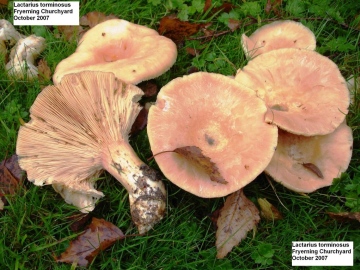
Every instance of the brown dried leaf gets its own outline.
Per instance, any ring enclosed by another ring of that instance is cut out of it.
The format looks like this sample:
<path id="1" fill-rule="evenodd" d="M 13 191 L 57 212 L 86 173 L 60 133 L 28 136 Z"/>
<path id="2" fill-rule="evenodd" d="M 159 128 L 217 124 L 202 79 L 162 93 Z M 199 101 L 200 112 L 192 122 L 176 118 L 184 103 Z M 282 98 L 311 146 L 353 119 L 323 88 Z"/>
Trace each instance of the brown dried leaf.
<path id="1" fill-rule="evenodd" d="M 158 30 L 159 33 L 169 38 L 174 41 L 177 45 L 181 44 L 186 38 L 191 36 L 195 34 L 202 28 L 206 26 L 208 24 L 202 24 L 192 23 L 184 21 L 179 20 L 176 16 L 172 15 L 168 16 L 164 16 L 160 21 L 160 24 Z"/>
<path id="2" fill-rule="evenodd" d="M 203 12 L 206 13 L 209 9 L 210 7 L 211 9 L 212 4 L 212 0 L 206 0 L 204 6 L 204 8 Z"/>
<path id="3" fill-rule="evenodd" d="M 233 31 L 234 31 L 239 28 L 240 24 L 240 21 L 235 19 L 230 18 L 228 22 L 228 26 L 232 32 Z"/>
<path id="4" fill-rule="evenodd" d="M 214 36 L 216 33 L 216 31 L 207 29 L 203 29 L 203 34 L 204 32 L 205 37 L 210 37 L 210 38 Z"/>
<path id="5" fill-rule="evenodd" d="M 76 41 L 80 40 L 81 36 L 85 33 L 83 28 L 79 25 L 80 26 L 57 26 L 57 28 L 60 34 L 60 36 L 64 37 L 65 39 L 66 40 L 70 42 L 76 40 Z"/>
<path id="6" fill-rule="evenodd" d="M 191 67 L 187 69 L 187 73 L 188 75 L 199 71 L 200 70 L 196 67 L 192 66 Z"/>
<path id="7" fill-rule="evenodd" d="M 222 207 L 218 209 L 217 209 L 213 212 L 211 213 L 210 218 L 211 221 L 213 226 L 214 226 L 214 227 L 216 231 L 218 227 L 217 226 L 217 222 L 222 209 Z"/>
<path id="8" fill-rule="evenodd" d="M 7 159 L 3 160 L 0 164 L 0 200 L 2 201 L 0 209 L 1 211 L 6 201 L 4 197 L 6 195 L 10 195 L 15 193 L 20 184 L 24 178 L 24 171 L 22 171 L 18 163 L 17 155 L 14 154 L 14 155 Z"/>
<path id="9" fill-rule="evenodd" d="M 195 146 L 187 146 L 185 147 L 175 148 L 174 152 L 181 155 L 194 165 L 197 166 L 202 169 L 210 176 L 210 180 L 219 183 L 223 184 L 227 184 L 228 182 L 221 176 L 215 163 L 214 163 L 207 157 L 203 155 L 201 149 Z"/>
<path id="10" fill-rule="evenodd" d="M 38 63 L 38 78 L 41 83 L 43 83 L 47 84 L 47 82 L 51 80 L 51 77 L 52 73 L 50 68 L 48 65 L 46 60 L 42 59 L 40 59 L 40 61 Z M 44 86 L 45 88 L 45 85 Z"/>
<path id="11" fill-rule="evenodd" d="M 228 13 L 232 10 L 236 8 L 236 6 L 231 3 L 227 2 L 225 2 L 219 7 L 214 8 L 211 10 L 211 14 L 214 14 L 220 11 L 223 12 Z"/>
<path id="12" fill-rule="evenodd" d="M 130 133 L 130 135 L 134 136 L 135 135 L 137 134 L 145 128 L 147 124 L 148 114 L 148 109 L 144 107 L 140 110 L 140 111 L 132 126 Z"/>
<path id="13" fill-rule="evenodd" d="M 261 216 L 267 220 L 278 220 L 283 219 L 283 217 L 280 211 L 270 203 L 268 202 L 266 198 L 265 199 L 259 198 L 258 201 L 260 208 L 261 212 Z"/>
<path id="14" fill-rule="evenodd" d="M 82 230 L 84 230 L 85 226 L 90 220 L 92 218 L 92 214 L 90 213 L 84 214 L 86 213 L 80 213 L 70 216 L 68 219 L 71 221 L 73 221 L 71 225 L 70 226 L 71 231 L 75 232 L 79 232 Z"/>
<path id="15" fill-rule="evenodd" d="M 8 2 L 8 0 L 0 0 L 0 5 L 2 5 L 7 6 Z"/>
<path id="16" fill-rule="evenodd" d="M 312 163 L 302 163 L 303 167 L 304 167 L 318 176 L 319 178 L 324 179 L 324 177 L 321 171 L 317 166 Z"/>
<path id="17" fill-rule="evenodd" d="M 259 211 L 255 205 L 245 196 L 242 189 L 228 196 L 225 202 L 224 206 L 221 210 L 217 223 L 218 228 L 216 234 L 217 258 L 223 258 L 231 251 L 233 247 L 238 245 L 246 236 L 249 231 L 256 228 L 256 226 L 260 220 Z"/>
<path id="18" fill-rule="evenodd" d="M 198 56 L 200 53 L 200 51 L 194 48 L 187 47 L 186 50 L 186 52 L 192 56 Z"/>
<path id="19" fill-rule="evenodd" d="M 360 222 L 360 212 L 340 212 L 342 213 L 327 212 L 328 215 L 333 219 L 343 222 L 356 221 Z"/>
<path id="20" fill-rule="evenodd" d="M 158 87 L 154 80 L 149 80 L 147 81 L 141 82 L 141 83 L 137 85 L 144 93 L 143 97 L 151 97 L 156 95 L 158 91 Z"/>
<path id="21" fill-rule="evenodd" d="M 96 11 L 91 11 L 93 12 L 90 12 L 80 18 L 80 25 L 84 26 L 88 26 L 91 28 L 100 23 L 106 21 L 110 19 L 118 19 L 118 17 L 114 15 L 110 14 L 111 15 L 105 15 L 104 13 Z"/>
<path id="22" fill-rule="evenodd" d="M 71 264 L 75 262 L 80 266 L 88 266 L 99 253 L 112 245 L 117 241 L 123 239 L 125 237 L 122 231 L 117 227 L 111 223 L 106 221 L 102 219 L 93 218 L 91 223 L 84 233 L 80 235 L 73 241 L 70 244 L 66 251 L 59 256 L 54 259 L 58 262 L 63 262 Z"/>
<path id="23" fill-rule="evenodd" d="M 265 5 L 265 10 L 266 14 L 267 14 L 271 13 L 272 10 L 276 15 L 280 16 L 281 14 L 281 10 L 282 0 L 267 0 L 266 7 Z"/>

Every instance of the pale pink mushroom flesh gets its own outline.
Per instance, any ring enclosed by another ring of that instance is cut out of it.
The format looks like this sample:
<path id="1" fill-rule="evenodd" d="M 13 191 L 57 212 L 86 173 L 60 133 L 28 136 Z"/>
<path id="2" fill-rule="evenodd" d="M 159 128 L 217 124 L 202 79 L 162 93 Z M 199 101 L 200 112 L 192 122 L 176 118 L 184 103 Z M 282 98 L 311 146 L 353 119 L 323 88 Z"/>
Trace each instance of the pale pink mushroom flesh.
<path id="1" fill-rule="evenodd" d="M 263 171 L 270 161 L 275 149 L 277 141 L 277 126 L 265 123 L 264 118 L 267 109 L 262 100 L 258 98 L 252 90 L 238 84 L 235 80 L 219 74 L 199 72 L 173 80 L 163 87 L 158 94 L 156 105 L 150 108 L 148 119 L 148 135 L 152 151 L 161 170 L 168 179 L 181 188 L 197 196 L 210 198 L 224 196 L 238 190 L 252 181 Z M 173 152 L 164 152 L 187 146 L 195 146 L 201 149 L 203 155 L 207 157 L 216 165 L 218 170 L 227 183 L 219 183 L 211 180 L 209 174 L 191 161 L 183 156 Z"/>
<path id="2" fill-rule="evenodd" d="M 316 52 L 302 49 L 286 48 L 272 51 L 262 54 L 250 61 L 243 69 L 239 69 L 236 75 L 235 80 L 248 87 L 254 90 L 257 96 L 263 99 L 268 108 L 265 119 L 269 123 L 274 123 L 280 128 L 295 134 L 308 136 L 317 135 L 324 135 L 332 132 L 343 122 L 348 111 L 350 100 L 349 90 L 347 89 L 346 82 L 339 70 L 336 64 L 326 57 Z"/>
<path id="3" fill-rule="evenodd" d="M 277 182 L 294 191 L 307 193 L 312 192 L 322 187 L 330 186 L 335 178 L 339 177 L 348 167 L 351 159 L 353 140 L 351 129 L 343 122 L 334 132 L 326 135 L 305 137 L 305 136 L 295 135 L 279 129 L 279 134 L 278 145 L 274 155 L 269 165 L 264 171 L 272 176 Z"/>
<path id="4" fill-rule="evenodd" d="M 75 52 L 67 58 L 61 61 L 56 68 L 53 78 L 54 83 L 58 85 L 65 74 L 74 73 L 86 70 L 96 71 L 113 72 L 117 78 L 127 83 L 137 84 L 142 81 L 151 79 L 159 76 L 164 73 L 175 63 L 177 55 L 177 49 L 175 43 L 169 39 L 160 35 L 154 30 L 147 27 L 131 23 L 127 21 L 118 19 L 111 19 L 99 24 L 87 31 L 81 39 Z"/>
<path id="5" fill-rule="evenodd" d="M 314 33 L 309 28 L 298 22 L 287 20 L 283 21 L 278 21 L 264 25 L 258 29 L 248 37 L 244 33 L 241 38 L 241 41 L 243 49 L 247 58 L 253 58 L 258 55 L 262 54 L 266 52 L 282 48 L 299 48 L 311 50 L 315 50 L 316 46 L 316 39 Z"/>

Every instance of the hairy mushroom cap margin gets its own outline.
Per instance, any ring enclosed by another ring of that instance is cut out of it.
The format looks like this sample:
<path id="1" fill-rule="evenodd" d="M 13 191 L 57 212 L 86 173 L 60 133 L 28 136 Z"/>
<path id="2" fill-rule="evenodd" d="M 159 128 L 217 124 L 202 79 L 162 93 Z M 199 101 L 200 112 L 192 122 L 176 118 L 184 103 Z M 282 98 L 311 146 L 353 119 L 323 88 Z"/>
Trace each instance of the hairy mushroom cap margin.
<path id="1" fill-rule="evenodd" d="M 350 100 L 350 95 L 345 80 L 341 74 L 336 64 L 326 57 L 316 52 L 302 49 L 286 48 L 268 52 L 260 55 L 250 61 L 243 69 L 239 69 L 236 75 L 235 80 L 254 90 L 259 98 L 264 100 L 268 108 L 265 118 L 267 122 L 276 124 L 280 128 L 295 134 L 308 136 L 319 135 L 324 135 L 332 132 L 343 122 L 348 111 Z"/>
<path id="2" fill-rule="evenodd" d="M 256 178 L 266 167 L 272 158 L 277 142 L 277 129 L 275 125 L 265 123 L 264 118 L 266 107 L 263 101 L 257 97 L 253 91 L 241 85 L 231 78 L 215 73 L 198 72 L 184 77 L 174 79 L 162 88 L 158 94 L 156 104 L 150 108 L 147 128 L 151 149 L 161 170 L 168 179 L 181 188 L 195 195 L 208 198 L 225 196 L 243 187 Z M 227 183 L 212 181 L 210 174 L 190 158 L 171 151 L 188 146 L 194 146 L 199 148 L 204 156 L 211 160 L 220 174 Z"/>
<path id="3" fill-rule="evenodd" d="M 244 33 L 241 38 L 241 43 L 245 54 L 247 58 L 253 58 L 256 56 L 272 50 L 283 48 L 299 48 L 311 50 L 316 50 L 316 39 L 314 33 L 308 28 L 301 23 L 289 20 L 284 21 L 277 21 L 263 26 L 258 29 L 248 37 Z"/>
<path id="4" fill-rule="evenodd" d="M 295 135 L 279 129 L 279 134 L 278 145 L 274 155 L 269 165 L 265 170 L 275 180 L 293 191 L 300 192 L 309 193 L 326 186 L 330 186 L 335 178 L 339 177 L 348 167 L 351 159 L 353 142 L 352 130 L 343 122 L 334 132 L 326 135 L 318 136 L 307 136 Z"/>
<path id="5" fill-rule="evenodd" d="M 154 30 L 147 27 L 131 23 L 127 21 L 119 19 L 111 19 L 99 24 L 87 31 L 81 39 L 75 52 L 67 58 L 61 61 L 57 66 L 53 76 L 53 80 L 55 84 L 60 83 L 62 77 L 66 74 L 79 72 L 85 70 L 113 72 L 117 78 L 127 83 L 137 84 L 142 81 L 151 79 L 159 76 L 168 70 L 175 63 L 177 55 L 177 49 L 175 44 L 172 40 L 160 35 Z"/>
<path id="6" fill-rule="evenodd" d="M 128 190 L 132 217 L 141 234 L 153 227 L 164 215 L 166 198 L 166 191 L 156 172 L 142 162 L 131 147 L 128 141 L 129 132 L 134 121 L 141 108 L 137 102 L 143 93 L 138 87 L 118 81 L 112 73 L 94 72 L 88 71 L 65 76 L 60 85 L 47 87 L 39 94 L 30 110 L 30 122 L 20 127 L 16 148 L 21 168 L 27 171 L 28 179 L 36 185 L 45 185 L 52 184 L 68 202 L 80 207 L 82 211 L 87 212 L 94 208 L 94 204 L 103 194 L 95 189 L 95 178 L 103 168 L 107 170 Z"/>

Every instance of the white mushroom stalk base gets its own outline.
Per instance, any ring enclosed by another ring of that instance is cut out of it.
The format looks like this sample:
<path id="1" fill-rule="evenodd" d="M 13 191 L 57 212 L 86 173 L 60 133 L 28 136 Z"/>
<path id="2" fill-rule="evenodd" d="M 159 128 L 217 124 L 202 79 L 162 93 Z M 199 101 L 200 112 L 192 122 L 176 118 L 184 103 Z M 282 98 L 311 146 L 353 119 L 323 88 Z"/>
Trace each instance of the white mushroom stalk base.
<path id="1" fill-rule="evenodd" d="M 126 188 L 129 193 L 130 209 L 133 221 L 136 225 L 140 234 L 146 233 L 148 231 L 158 222 L 163 218 L 166 206 L 166 191 L 163 183 L 160 178 L 159 174 L 140 160 L 132 148 L 127 142 L 123 141 L 109 146 L 107 151 L 103 153 L 103 167 L 110 173 Z"/>

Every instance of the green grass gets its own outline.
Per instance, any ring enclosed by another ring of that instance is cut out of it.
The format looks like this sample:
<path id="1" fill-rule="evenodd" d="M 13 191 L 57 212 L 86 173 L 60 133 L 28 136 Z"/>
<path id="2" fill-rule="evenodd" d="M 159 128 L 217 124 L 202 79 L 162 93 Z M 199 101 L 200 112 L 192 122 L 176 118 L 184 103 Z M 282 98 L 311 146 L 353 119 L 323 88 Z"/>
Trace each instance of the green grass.
<path id="1" fill-rule="evenodd" d="M 275 183 L 276 196 L 265 175 L 261 175 L 245 188 L 246 195 L 255 202 L 257 198 L 266 198 L 283 213 L 285 219 L 273 222 L 261 220 L 255 235 L 250 234 L 225 259 L 216 260 L 215 231 L 210 219 L 210 214 L 223 204 L 224 198 L 212 199 L 202 199 L 181 190 L 164 178 L 168 193 L 168 205 L 165 218 L 145 236 L 131 236 L 102 252 L 91 265 L 90 269 L 291 269 L 291 241 L 354 241 L 355 255 L 354 265 L 360 266 L 360 231 L 358 223 L 340 223 L 329 218 L 325 211 L 360 211 L 359 187 L 360 183 L 360 97 L 358 93 L 346 119 L 353 130 L 354 140 L 353 157 L 349 168 L 338 183 L 330 188 L 324 188 L 307 196 L 298 195 Z M 27 182 L 15 195 L 8 197 L 9 204 L 0 213 L 0 269 L 70 269 L 69 265 L 56 263 L 53 257 L 63 252 L 76 234 L 70 230 L 69 217 L 79 212 L 73 207 L 66 204 L 49 186 L 37 187 Z M 360 36 L 360 7 L 356 1 L 313 1 L 283 0 L 281 19 L 296 19 L 308 26 L 317 36 L 317 51 L 327 56 L 337 64 L 345 78 L 352 74 L 359 76 L 360 52 L 359 48 Z M 196 66 L 199 70 L 231 75 L 247 63 L 240 45 L 240 35 L 245 31 L 251 33 L 265 22 L 276 19 L 275 13 L 264 13 L 265 0 L 237 4 L 236 15 L 243 22 L 239 30 L 204 42 L 200 40 L 188 40 L 180 48 L 177 62 L 170 71 L 156 80 L 160 87 L 176 77 L 185 75 L 191 66 Z M 11 81 L 5 76 L 4 61 L 0 60 L 0 160 L 10 156 L 15 152 L 17 133 L 20 125 L 19 117 L 29 121 L 29 109 L 40 90 L 40 82 Z M 171 10 L 170 0 L 164 4 L 152 5 L 145 1 L 86 0 L 81 2 L 81 16 L 93 10 L 116 15 L 121 18 L 156 29 L 161 18 L 177 11 L 187 12 L 185 6 Z M 137 234 L 136 229 L 131 222 L 127 192 L 109 175 L 105 173 L 98 185 L 106 196 L 100 201 L 93 213 L 95 217 L 103 218 L 115 224 L 127 234 Z M 72 53 L 77 45 L 57 38 L 46 28 L 25 26 L 19 28 L 23 33 L 30 34 L 34 32 L 42 33 L 47 40 L 47 47 L 42 55 L 53 71 L 58 62 Z M 145 161 L 151 155 L 146 130 L 130 140 L 139 157 Z M 198 12 L 188 15 L 189 21 L 199 23 L 212 22 L 211 28 L 220 31 L 229 29 L 216 15 L 209 19 Z M 274 251 L 271 263 L 262 265 L 254 262 L 258 249 L 265 245 Z M 202 49 L 201 56 L 194 58 L 186 53 L 186 47 Z M 11 12 L 7 8 L 0 10 L 0 16 L 11 20 Z M 157 168 L 155 161 L 149 161 L 152 167 Z M 181 1 L 191 7 L 192 1 Z"/>

